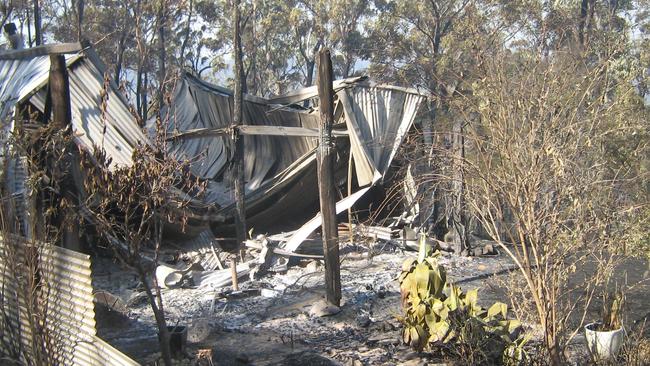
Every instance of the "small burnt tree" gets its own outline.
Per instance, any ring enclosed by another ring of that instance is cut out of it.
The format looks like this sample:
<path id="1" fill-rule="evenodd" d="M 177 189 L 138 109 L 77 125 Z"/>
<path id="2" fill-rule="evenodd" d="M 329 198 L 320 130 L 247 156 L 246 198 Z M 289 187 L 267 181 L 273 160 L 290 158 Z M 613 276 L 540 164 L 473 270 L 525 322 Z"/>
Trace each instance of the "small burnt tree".
<path id="1" fill-rule="evenodd" d="M 630 222 L 647 210 L 647 192 L 643 193 L 643 182 L 647 182 L 647 171 L 642 168 L 648 161 L 648 132 L 647 111 L 634 86 L 633 78 L 638 72 L 623 45 L 611 44 L 600 53 L 597 59 L 559 52 L 551 57 L 539 54 L 503 52 L 482 63 L 478 69 L 481 73 L 469 96 L 458 102 L 457 109 L 466 123 L 465 136 L 470 150 L 462 163 L 467 204 L 487 234 L 515 262 L 523 281 L 522 289 L 509 283 L 510 292 L 523 294 L 522 298 L 513 299 L 513 305 L 531 304 L 533 320 L 540 325 L 544 335 L 543 341 L 551 364 L 558 365 L 564 363 L 564 349 L 572 337 L 579 331 L 596 293 L 605 285 L 625 248 L 620 239 L 630 235 Z"/>
<path id="2" fill-rule="evenodd" d="M 187 210 L 190 202 L 178 192 L 192 192 L 199 195 L 202 190 L 202 184 L 191 178 L 187 164 L 168 158 L 162 143 L 151 145 L 142 145 L 135 148 L 133 153 L 132 164 L 125 166 L 114 166 L 101 148 L 96 148 L 94 154 L 85 156 L 82 160 L 86 173 L 84 180 L 86 199 L 84 212 L 95 225 L 96 231 L 108 244 L 122 263 L 137 273 L 143 285 L 158 327 L 162 357 L 166 365 L 171 365 L 169 339 L 161 291 L 155 276 L 149 276 L 157 265 L 164 227 L 167 222 L 183 227 L 187 221 Z"/>

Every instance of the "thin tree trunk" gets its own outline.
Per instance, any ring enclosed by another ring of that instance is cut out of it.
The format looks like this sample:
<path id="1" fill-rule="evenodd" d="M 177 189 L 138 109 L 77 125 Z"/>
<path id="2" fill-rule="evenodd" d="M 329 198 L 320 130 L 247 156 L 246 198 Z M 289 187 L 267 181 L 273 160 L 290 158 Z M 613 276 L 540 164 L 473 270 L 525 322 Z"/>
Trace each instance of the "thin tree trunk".
<path id="1" fill-rule="evenodd" d="M 77 29 L 77 39 L 80 43 L 82 40 L 82 29 L 84 10 L 85 4 L 84 0 L 78 0 L 78 7 L 77 12 L 78 16 Z"/>
<path id="2" fill-rule="evenodd" d="M 136 267 L 139 277 L 145 289 L 146 294 L 153 312 L 159 332 L 159 340 L 162 359 L 166 366 L 172 366 L 171 353 L 169 342 L 169 332 L 167 328 L 164 310 L 158 305 L 162 305 L 162 301 L 159 290 L 156 290 L 156 295 L 152 290 L 145 272 L 140 262 Z M 154 280 L 155 282 L 155 275 Z"/>
<path id="3" fill-rule="evenodd" d="M 461 119 L 455 119 L 452 132 L 452 156 L 452 166 L 453 170 L 452 191 L 453 201 L 449 229 L 455 231 L 455 237 L 457 252 L 460 254 L 470 255 L 469 239 L 468 234 L 469 230 L 465 208 L 465 197 L 464 188 L 465 184 L 463 170 L 463 166 L 465 155 L 465 147 L 463 123 Z"/>
<path id="4" fill-rule="evenodd" d="M 138 114 L 138 115 L 142 120 L 144 117 L 142 109 L 142 100 L 143 96 L 142 89 L 142 63 L 140 62 L 139 61 L 136 73 L 136 106 Z"/>
<path id="5" fill-rule="evenodd" d="M 122 32 L 122 33 L 118 42 L 117 49 L 116 61 L 114 79 L 116 84 L 120 85 L 120 79 L 123 61 L 123 58 L 125 50 L 126 36 L 126 32 Z M 139 78 L 141 75 L 136 76 Z M 138 109 L 139 112 L 139 106 Z"/>
<path id="6" fill-rule="evenodd" d="M 0 22 L 0 29 L 4 27 L 5 24 L 11 15 L 14 8 L 10 7 L 7 9 L 6 8 L 5 14 Z"/>
<path id="7" fill-rule="evenodd" d="M 237 247 L 242 248 L 243 243 L 246 239 L 245 195 L 244 156 L 244 140 L 235 128 L 234 136 L 234 154 L 231 169 L 233 176 L 234 191 L 236 200 L 235 223 L 237 242 Z M 245 84 L 243 69 L 243 60 L 240 29 L 241 24 L 240 1 L 235 0 L 233 11 L 233 36 L 235 67 L 234 104 L 233 107 L 233 126 L 240 126 L 243 122 L 243 91 Z M 233 284 L 237 280 L 233 277 Z"/>
<path id="8" fill-rule="evenodd" d="M 148 79 L 148 74 L 145 70 L 144 75 L 144 79 L 142 91 L 142 123 L 145 124 L 148 118 L 148 84 L 149 86 Z"/>
<path id="9" fill-rule="evenodd" d="M 166 17 L 165 0 L 161 0 L 158 12 L 158 62 L 159 66 L 158 75 L 158 80 L 159 84 L 157 100 L 158 104 L 158 110 L 160 111 L 163 106 L 164 102 L 166 71 L 166 56 L 165 31 Z"/>
<path id="10" fill-rule="evenodd" d="M 35 38 L 35 42 L 37 46 L 42 44 L 42 37 L 41 22 L 41 18 L 40 5 L 39 0 L 34 0 L 34 20 Z"/>
<path id="11" fill-rule="evenodd" d="M 193 0 L 189 0 L 189 4 L 188 17 L 187 24 L 185 30 L 185 34 L 183 42 L 180 49 L 180 62 L 183 66 L 185 63 L 185 52 L 190 35 L 191 29 L 191 23 L 193 12 Z"/>
<path id="12" fill-rule="evenodd" d="M 34 41 L 32 38 L 31 32 L 31 28 L 29 25 L 27 28 L 27 32 L 28 38 L 27 36 L 28 42 L 28 44 L 31 49 L 32 45 L 33 47 Z M 31 13 L 28 9 L 27 14 L 27 23 L 28 25 L 31 24 Z M 21 26 L 20 34 L 23 35 L 22 23 Z"/>

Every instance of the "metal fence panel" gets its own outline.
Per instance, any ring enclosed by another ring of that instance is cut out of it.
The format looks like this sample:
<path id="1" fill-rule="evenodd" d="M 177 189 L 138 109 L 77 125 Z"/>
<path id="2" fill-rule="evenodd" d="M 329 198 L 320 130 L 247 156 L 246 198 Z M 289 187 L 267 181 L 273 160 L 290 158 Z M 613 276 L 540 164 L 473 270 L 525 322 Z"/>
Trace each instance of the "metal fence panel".
<path id="1" fill-rule="evenodd" d="M 138 364 L 96 336 L 93 290 L 91 279 L 90 256 L 63 248 L 41 243 L 30 243 L 19 237 L 0 238 L 0 352 L 29 364 L 33 362 L 30 358 L 40 357 L 48 362 L 65 365 L 93 366 L 98 365 L 119 365 L 129 366 Z"/>

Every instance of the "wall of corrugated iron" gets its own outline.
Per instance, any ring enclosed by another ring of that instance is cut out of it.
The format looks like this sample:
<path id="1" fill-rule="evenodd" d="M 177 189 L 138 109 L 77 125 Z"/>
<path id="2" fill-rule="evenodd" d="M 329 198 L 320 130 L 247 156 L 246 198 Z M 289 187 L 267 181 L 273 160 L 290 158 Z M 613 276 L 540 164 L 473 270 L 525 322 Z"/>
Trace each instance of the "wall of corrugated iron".
<path id="1" fill-rule="evenodd" d="M 27 243 L 24 239 L 13 237 L 0 239 L 0 303 L 1 317 L 0 321 L 1 333 L 0 352 L 19 358 L 24 364 L 31 364 L 39 353 L 43 355 L 45 363 L 86 366 L 103 365 L 136 365 L 138 364 L 97 337 L 96 333 L 90 256 L 50 245 Z"/>

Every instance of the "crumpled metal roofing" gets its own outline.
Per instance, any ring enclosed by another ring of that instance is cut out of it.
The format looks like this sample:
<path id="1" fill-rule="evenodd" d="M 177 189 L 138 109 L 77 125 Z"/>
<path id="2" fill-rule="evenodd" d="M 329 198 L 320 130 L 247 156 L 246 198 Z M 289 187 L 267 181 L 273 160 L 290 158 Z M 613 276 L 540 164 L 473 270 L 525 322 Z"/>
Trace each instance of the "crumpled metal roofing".
<path id="1" fill-rule="evenodd" d="M 398 149 L 412 124 L 420 104 L 424 96 L 412 90 L 383 86 L 375 86 L 368 84 L 359 84 L 358 86 L 343 89 L 337 93 L 346 123 L 349 130 L 353 131 L 350 136 L 357 177 L 361 187 L 373 182 L 375 174 L 385 175 Z"/>
<path id="2" fill-rule="evenodd" d="M 166 133 L 170 136 L 179 132 L 200 128 L 223 128 L 231 125 L 233 104 L 232 93 L 226 89 L 212 85 L 187 74 L 178 83 L 172 105 L 165 111 Z M 245 176 L 248 190 L 256 189 L 266 180 L 277 175 L 298 159 L 316 147 L 316 138 L 306 137 L 253 136 L 243 136 L 245 148 L 244 158 Z M 177 159 L 192 161 L 191 170 L 197 176 L 208 179 L 217 179 L 227 165 L 232 153 L 232 145 L 230 136 L 206 136 L 180 139 L 171 143 L 170 150 Z M 289 108 L 278 109 L 261 98 L 250 96 L 246 96 L 243 105 L 243 125 L 302 127 L 317 128 L 319 119 L 316 115 Z M 150 130 L 155 129 L 155 120 L 151 119 L 148 124 Z"/>
<path id="3" fill-rule="evenodd" d="M 111 158 L 111 166 L 128 166 L 132 164 L 132 155 L 135 148 L 138 144 L 148 144 L 149 140 L 142 131 L 135 117 L 130 111 L 121 94 L 116 91 L 116 87 L 105 81 L 100 66 L 96 65 L 90 58 L 81 57 L 69 63 L 68 70 L 69 76 L 73 134 L 77 143 L 82 146 L 88 151 L 93 151 L 95 145 L 106 152 L 107 156 Z M 42 112 L 45 108 L 46 91 L 44 87 L 47 82 L 47 72 L 42 88 L 28 100 Z M 105 112 L 101 109 L 105 102 Z M 46 68 L 49 70 L 49 59 Z"/>
<path id="4" fill-rule="evenodd" d="M 345 126 L 350 137 L 337 145 L 343 149 L 338 156 L 342 166 L 348 164 L 343 155 L 352 154 L 358 186 L 356 194 L 337 204 L 337 212 L 353 203 L 385 174 L 415 115 L 424 96 L 415 90 L 375 85 L 360 77 L 336 81 L 334 85 L 338 100 L 335 113 L 340 127 Z M 315 164 L 315 150 L 318 140 L 313 137 L 244 135 L 244 158 L 247 204 L 247 213 L 253 222 L 269 222 L 292 216 L 292 210 L 305 215 L 305 209 L 317 198 Z M 68 57 L 73 128 L 78 145 L 90 150 L 95 146 L 103 147 L 114 166 L 132 164 L 131 155 L 136 145 L 149 143 L 123 97 L 112 82 L 105 81 L 103 67 L 92 50 L 81 51 Z M 229 128 L 232 118 L 232 91 L 210 84 L 186 74 L 178 82 L 172 104 L 163 114 L 164 133 L 169 136 L 199 128 Z M 222 209 L 209 219 L 230 215 L 234 206 L 228 178 L 224 175 L 232 156 L 232 143 L 229 136 L 210 136 L 173 139 L 169 144 L 170 151 L 177 159 L 191 161 L 190 168 L 195 175 L 209 180 L 206 196 L 202 198 L 205 209 L 215 204 Z M 10 127 L 15 103 L 28 101 L 43 111 L 49 67 L 49 55 L 13 59 L 0 55 L 0 115 Z M 291 105 L 317 96 L 316 87 L 310 87 L 273 99 L 245 96 L 243 125 L 318 128 L 319 118 L 316 113 Z M 154 132 L 155 120 L 148 123 L 149 132 Z M 339 175 L 339 182 L 346 180 Z M 316 216 L 311 222 L 319 222 Z"/>
<path id="5" fill-rule="evenodd" d="M 339 151 L 339 169 L 343 171 L 348 161 L 341 156 L 352 153 L 358 187 L 357 192 L 337 204 L 337 213 L 353 204 L 386 173 L 396 152 L 413 122 L 419 106 L 425 96 L 412 89 L 374 85 L 362 77 L 336 81 L 334 86 L 338 100 L 335 113 L 339 127 L 344 124 L 349 134 L 349 143 L 337 143 L 344 151 Z M 306 205 L 317 199 L 315 160 L 316 137 L 252 136 L 244 136 L 247 220 L 251 226 L 275 223 L 279 218 L 304 217 Z M 205 128 L 215 129 L 228 127 L 232 119 L 232 94 L 229 90 L 206 83 L 186 74 L 179 82 L 171 109 L 167 113 L 168 124 L 165 133 L 169 136 L 178 136 L 184 132 Z M 188 159 L 193 162 L 191 169 L 198 175 L 213 180 L 214 189 L 220 192 L 221 199 L 214 199 L 222 208 L 221 212 L 227 217 L 232 213 L 234 205 L 227 178 L 224 173 L 230 158 L 232 147 L 229 136 L 204 135 L 171 139 L 169 149 L 179 159 Z M 243 125 L 257 125 L 317 128 L 320 119 L 316 113 L 308 113 L 299 108 L 278 103 L 295 103 L 318 96 L 316 88 L 310 87 L 287 95 L 269 99 L 245 96 Z M 321 223 L 317 215 L 300 229 L 290 241 L 295 247 Z M 150 120 L 150 129 L 155 124 Z"/>

